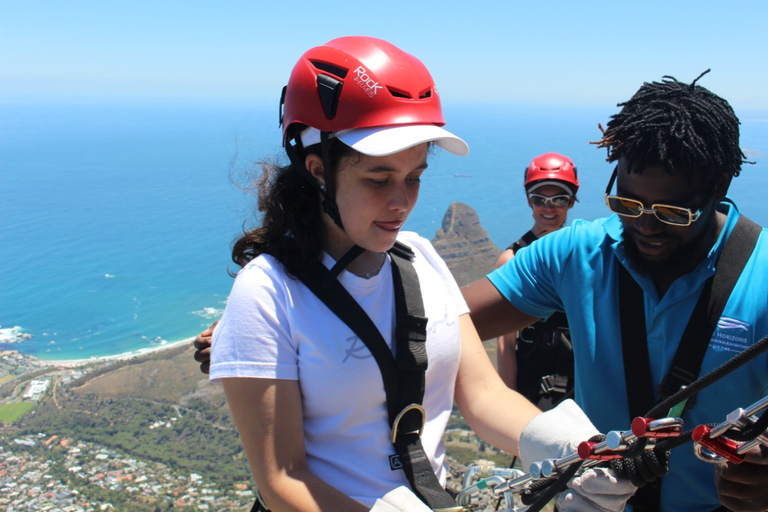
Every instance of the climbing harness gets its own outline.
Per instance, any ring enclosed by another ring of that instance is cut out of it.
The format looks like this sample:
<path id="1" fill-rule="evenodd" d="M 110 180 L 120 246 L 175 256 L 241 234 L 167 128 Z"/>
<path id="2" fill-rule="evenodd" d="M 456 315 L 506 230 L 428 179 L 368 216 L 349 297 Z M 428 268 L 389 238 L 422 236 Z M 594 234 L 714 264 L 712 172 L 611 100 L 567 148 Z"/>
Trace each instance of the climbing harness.
<path id="1" fill-rule="evenodd" d="M 519 331 L 515 347 L 515 356 L 518 362 L 517 371 L 517 391 L 543 410 L 550 409 L 565 399 L 574 397 L 574 367 L 573 352 L 567 318 L 564 312 L 555 312 L 545 320 L 541 320 Z M 508 248 L 516 252 L 539 238 L 530 230 Z"/>
<path id="2" fill-rule="evenodd" d="M 319 261 L 310 273 L 298 277 L 320 300 L 362 340 L 373 356 L 379 367 L 385 388 L 389 421 L 392 431 L 391 440 L 396 452 L 391 464 L 404 470 L 412 491 L 434 511 L 455 512 L 463 510 L 440 484 L 421 443 L 421 437 L 427 414 L 421 405 L 425 388 L 425 373 L 428 365 L 426 345 L 427 320 L 425 316 L 418 276 L 411 260 L 415 254 L 407 245 L 397 242 L 388 252 L 391 257 L 395 296 L 395 326 L 396 357 L 369 316 L 337 279 L 341 271 L 364 250 L 355 245 L 329 270 Z M 280 243 L 287 244 L 295 243 L 291 237 L 284 237 Z"/>

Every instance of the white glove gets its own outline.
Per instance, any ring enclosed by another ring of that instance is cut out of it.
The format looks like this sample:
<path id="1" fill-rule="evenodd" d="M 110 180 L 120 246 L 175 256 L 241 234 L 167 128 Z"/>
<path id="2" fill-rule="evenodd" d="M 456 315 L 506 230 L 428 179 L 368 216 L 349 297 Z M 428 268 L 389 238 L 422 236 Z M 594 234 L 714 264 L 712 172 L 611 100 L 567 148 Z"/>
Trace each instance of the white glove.
<path id="1" fill-rule="evenodd" d="M 400 486 L 390 491 L 381 498 L 377 499 L 374 505 L 369 512 L 431 512 L 431 509 L 425 504 L 408 488 L 404 486 Z"/>
<path id="2" fill-rule="evenodd" d="M 604 511 L 623 511 L 627 501 L 637 489 L 629 480 L 617 477 L 613 471 L 607 468 L 590 468 L 578 477 L 574 478 L 567 484 L 570 489 L 559 494 L 556 499 L 557 509 L 562 512 L 591 512 L 595 510 Z"/>
<path id="3" fill-rule="evenodd" d="M 528 469 L 532 463 L 550 459 L 558 459 L 577 452 L 578 444 L 600 433 L 573 400 L 567 399 L 555 408 L 534 417 L 522 431 L 519 445 L 521 461 L 524 469 Z M 570 489 L 558 495 L 556 502 L 561 512 L 622 512 L 627 501 L 637 489 L 629 480 L 618 478 L 614 472 L 606 468 L 591 468 L 567 484 Z"/>

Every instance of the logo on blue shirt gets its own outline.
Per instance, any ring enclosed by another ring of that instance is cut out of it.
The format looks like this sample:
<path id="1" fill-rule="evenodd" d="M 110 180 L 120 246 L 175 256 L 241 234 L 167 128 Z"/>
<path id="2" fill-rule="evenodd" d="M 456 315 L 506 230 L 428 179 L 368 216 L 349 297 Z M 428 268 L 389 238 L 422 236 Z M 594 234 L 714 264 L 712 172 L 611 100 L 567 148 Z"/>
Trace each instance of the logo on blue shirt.
<path id="1" fill-rule="evenodd" d="M 751 339 L 750 334 L 750 323 L 731 318 L 725 317 L 721 317 L 717 323 L 717 328 L 709 344 L 715 349 L 730 352 L 741 352 L 750 346 Z"/>

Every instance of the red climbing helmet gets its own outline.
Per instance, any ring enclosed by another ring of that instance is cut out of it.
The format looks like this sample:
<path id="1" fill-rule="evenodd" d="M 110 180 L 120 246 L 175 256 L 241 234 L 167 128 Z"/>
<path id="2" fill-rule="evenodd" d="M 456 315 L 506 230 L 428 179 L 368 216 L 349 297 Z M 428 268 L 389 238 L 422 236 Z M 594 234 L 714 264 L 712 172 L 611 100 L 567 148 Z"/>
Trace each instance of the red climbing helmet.
<path id="1" fill-rule="evenodd" d="M 530 192 L 542 186 L 552 184 L 570 190 L 571 194 L 575 195 L 579 188 L 579 184 L 576 167 L 570 158 L 555 152 L 549 152 L 536 157 L 532 161 L 526 169 L 525 174 L 524 185 L 527 191 Z"/>
<path id="2" fill-rule="evenodd" d="M 468 147 L 464 141 L 441 128 L 445 124 L 438 93 L 430 73 L 421 61 L 384 40 L 362 36 L 349 36 L 335 39 L 305 52 L 293 69 L 288 84 L 283 90 L 280 121 L 283 128 L 283 144 L 289 143 L 300 134 L 304 147 L 320 141 L 320 132 L 331 132 L 344 142 L 362 153 L 379 156 L 393 153 L 423 142 L 433 141 L 438 145 L 456 154 L 463 155 L 468 153 Z"/>

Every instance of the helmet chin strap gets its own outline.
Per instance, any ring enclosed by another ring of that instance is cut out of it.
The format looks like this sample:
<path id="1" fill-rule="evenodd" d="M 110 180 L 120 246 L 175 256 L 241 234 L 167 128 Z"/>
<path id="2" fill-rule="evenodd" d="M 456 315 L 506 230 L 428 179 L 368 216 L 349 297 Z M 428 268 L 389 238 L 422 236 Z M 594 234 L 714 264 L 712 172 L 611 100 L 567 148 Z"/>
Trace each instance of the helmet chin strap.
<path id="1" fill-rule="evenodd" d="M 334 222 L 339 228 L 344 229 L 335 199 L 335 176 L 331 173 L 326 174 L 325 179 L 326 183 L 324 188 L 320 186 L 318 182 L 306 167 L 305 161 L 304 148 L 301 141 L 301 137 L 297 136 L 291 141 L 286 141 L 285 148 L 288 157 L 295 169 L 297 169 L 300 175 L 309 185 L 320 193 L 322 197 L 321 205 L 323 210 Z M 321 156 L 323 163 L 325 169 L 330 169 L 329 144 L 330 132 L 321 132 Z"/>
<path id="2" fill-rule="evenodd" d="M 330 272 L 335 279 L 342 271 L 355 259 L 362 254 L 366 250 L 361 247 L 357 245 L 353 245 L 336 263 L 331 269 Z"/>
<path id="3" fill-rule="evenodd" d="M 323 211 L 330 217 L 339 228 L 344 229 L 335 199 L 335 173 L 329 172 L 325 174 L 325 190 L 321 189 L 321 193 L 323 197 L 322 204 Z M 330 146 L 329 141 L 331 132 L 325 131 L 321 131 L 321 155 L 324 167 L 327 171 L 331 169 L 330 160 Z"/>
<path id="4" fill-rule="evenodd" d="M 340 229 L 344 229 L 335 199 L 335 172 L 329 172 L 325 174 L 325 187 L 320 189 L 323 196 L 322 206 L 323 210 L 335 223 Z M 366 250 L 357 245 L 353 245 L 336 263 L 330 270 L 331 275 L 335 278 L 354 260 Z M 331 132 L 325 131 L 321 131 L 321 155 L 323 162 L 324 168 L 328 170 L 332 169 L 330 162 L 330 145 L 329 141 Z"/>
<path id="5" fill-rule="evenodd" d="M 326 187 L 321 187 L 318 182 L 311 174 L 307 168 L 303 157 L 304 149 L 300 137 L 296 137 L 293 142 L 287 141 L 285 145 L 286 152 L 292 164 L 309 185 L 318 191 L 323 197 L 321 205 L 323 210 L 334 222 L 340 229 L 344 229 L 337 206 L 334 199 L 335 193 L 335 177 L 332 172 L 325 175 Z M 353 245 L 336 263 L 331 270 L 334 279 L 355 259 L 366 250 L 357 245 Z M 325 169 L 330 169 L 329 144 L 330 132 L 322 131 L 321 136 L 321 155 Z"/>

